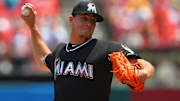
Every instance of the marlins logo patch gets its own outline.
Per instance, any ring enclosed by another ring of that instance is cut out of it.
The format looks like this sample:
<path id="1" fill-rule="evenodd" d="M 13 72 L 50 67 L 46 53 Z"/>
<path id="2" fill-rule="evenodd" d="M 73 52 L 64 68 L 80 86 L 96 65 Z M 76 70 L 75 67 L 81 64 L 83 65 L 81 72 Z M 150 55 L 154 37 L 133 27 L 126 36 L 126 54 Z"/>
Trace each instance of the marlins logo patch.
<path id="1" fill-rule="evenodd" d="M 92 13 L 97 13 L 96 8 L 94 3 L 90 3 L 87 5 L 88 7 L 87 11 L 94 12 Z"/>
<path id="2" fill-rule="evenodd" d="M 122 44 L 121 43 L 122 48 L 128 52 L 132 54 L 135 54 L 135 52 L 131 50 L 131 49 L 126 46 Z"/>

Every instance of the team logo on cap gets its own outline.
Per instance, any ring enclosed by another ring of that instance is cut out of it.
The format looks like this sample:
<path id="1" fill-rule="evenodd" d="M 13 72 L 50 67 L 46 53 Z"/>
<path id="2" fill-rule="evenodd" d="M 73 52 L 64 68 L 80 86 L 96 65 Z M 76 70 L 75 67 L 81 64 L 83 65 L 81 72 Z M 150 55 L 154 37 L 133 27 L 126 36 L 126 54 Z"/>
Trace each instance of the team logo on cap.
<path id="1" fill-rule="evenodd" d="M 94 12 L 92 13 L 97 13 L 96 8 L 94 3 L 90 3 L 87 5 L 88 7 L 87 11 Z"/>

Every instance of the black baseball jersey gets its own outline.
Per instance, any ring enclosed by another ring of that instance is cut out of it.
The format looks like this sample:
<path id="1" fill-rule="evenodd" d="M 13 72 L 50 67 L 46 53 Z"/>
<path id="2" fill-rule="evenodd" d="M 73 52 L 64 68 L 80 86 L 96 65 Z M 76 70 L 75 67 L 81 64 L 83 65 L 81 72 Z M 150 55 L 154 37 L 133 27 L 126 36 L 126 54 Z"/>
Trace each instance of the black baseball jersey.
<path id="1" fill-rule="evenodd" d="M 109 71 L 112 70 L 112 65 L 110 61 L 108 59 L 108 54 L 109 54 L 116 51 L 120 51 L 120 50 L 122 46 L 119 44 L 114 42 L 106 41 L 95 39 L 91 39 L 86 42 L 80 45 L 64 44 L 59 44 L 57 48 L 53 51 L 53 53 L 48 55 L 45 59 L 45 62 L 47 66 L 51 71 L 53 75 L 54 79 L 55 99 L 55 101 L 109 101 L 109 99 L 111 84 L 113 73 Z M 133 52 L 128 52 L 127 56 L 132 56 Z M 136 56 L 138 55 L 133 55 Z"/>

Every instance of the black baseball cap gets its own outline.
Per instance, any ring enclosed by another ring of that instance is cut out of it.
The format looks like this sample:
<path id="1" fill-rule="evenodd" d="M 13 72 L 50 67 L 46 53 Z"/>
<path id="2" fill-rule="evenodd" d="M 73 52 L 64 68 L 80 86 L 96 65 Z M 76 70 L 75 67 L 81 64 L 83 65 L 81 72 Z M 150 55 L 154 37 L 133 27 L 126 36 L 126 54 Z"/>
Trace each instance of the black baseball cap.
<path id="1" fill-rule="evenodd" d="M 97 9 L 95 3 L 91 1 L 85 0 L 84 1 L 80 1 L 79 3 L 75 5 L 73 9 L 72 14 L 74 16 L 78 14 L 89 14 L 87 13 L 92 14 L 94 14 L 96 18 L 96 22 L 102 22 L 104 19 L 103 18 L 99 13 L 99 9 Z"/>

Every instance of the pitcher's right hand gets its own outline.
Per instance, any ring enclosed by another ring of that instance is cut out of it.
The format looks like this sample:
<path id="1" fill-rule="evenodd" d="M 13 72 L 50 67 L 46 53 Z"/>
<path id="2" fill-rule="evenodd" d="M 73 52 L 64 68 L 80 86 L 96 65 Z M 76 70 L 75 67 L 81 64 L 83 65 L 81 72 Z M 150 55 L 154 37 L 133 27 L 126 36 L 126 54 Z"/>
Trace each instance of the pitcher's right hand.
<path id="1" fill-rule="evenodd" d="M 26 8 L 31 12 L 28 13 L 31 13 L 27 16 L 26 16 L 21 13 L 21 18 L 23 19 L 30 29 L 34 28 L 36 25 L 36 21 L 37 13 L 33 5 L 29 3 L 27 3 L 23 6 Z"/>

